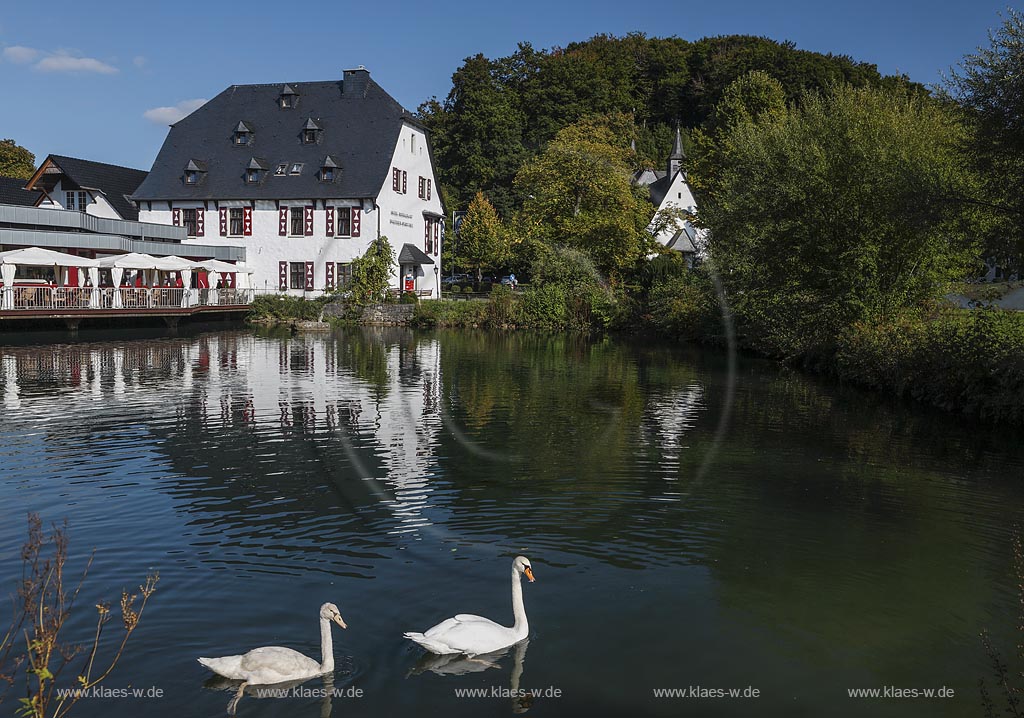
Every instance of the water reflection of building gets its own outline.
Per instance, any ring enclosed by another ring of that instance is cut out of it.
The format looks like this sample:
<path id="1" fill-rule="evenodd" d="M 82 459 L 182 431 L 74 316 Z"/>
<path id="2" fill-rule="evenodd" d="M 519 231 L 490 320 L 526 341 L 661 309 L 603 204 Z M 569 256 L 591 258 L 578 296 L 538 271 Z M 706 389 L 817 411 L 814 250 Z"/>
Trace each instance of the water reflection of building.
<path id="1" fill-rule="evenodd" d="M 187 476 L 204 470 L 212 480 L 235 480 L 230 465 L 220 466 L 213 456 L 197 461 L 192 452 L 218 453 L 217 441 L 227 444 L 247 436 L 271 437 L 275 449 L 251 457 L 252 481 L 261 482 L 297 469 L 288 451 L 319 451 L 332 469 L 342 463 L 343 477 L 364 483 L 392 512 L 391 531 L 413 531 L 429 523 L 426 516 L 440 428 L 440 349 L 437 340 L 412 340 L 409 334 L 381 338 L 310 335 L 266 339 L 244 332 L 224 332 L 191 338 L 92 344 L 0 348 L 0 400 L 4 409 L 50 414 L 57 401 L 68 416 L 87 411 L 121 416 L 123 423 L 146 424 L 154 433 L 163 434 L 171 425 L 178 440 L 160 442 L 177 469 Z"/>
<path id="2" fill-rule="evenodd" d="M 648 401 L 644 412 L 643 429 L 641 440 L 642 445 L 655 447 L 660 451 L 663 465 L 678 468 L 681 454 L 684 449 L 684 436 L 695 427 L 701 417 L 704 407 L 704 389 L 700 383 L 693 383 L 659 396 L 652 396 Z"/>

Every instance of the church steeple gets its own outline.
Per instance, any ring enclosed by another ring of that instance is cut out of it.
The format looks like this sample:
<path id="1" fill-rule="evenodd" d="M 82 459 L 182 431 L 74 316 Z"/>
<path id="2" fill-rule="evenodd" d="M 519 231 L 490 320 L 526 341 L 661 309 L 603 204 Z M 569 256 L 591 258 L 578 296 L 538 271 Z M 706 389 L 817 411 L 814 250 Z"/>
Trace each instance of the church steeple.
<path id="1" fill-rule="evenodd" d="M 682 164 L 686 157 L 682 145 L 681 132 L 678 121 L 676 123 L 676 133 L 671 154 L 668 159 L 668 176 L 672 179 L 682 168 Z"/>

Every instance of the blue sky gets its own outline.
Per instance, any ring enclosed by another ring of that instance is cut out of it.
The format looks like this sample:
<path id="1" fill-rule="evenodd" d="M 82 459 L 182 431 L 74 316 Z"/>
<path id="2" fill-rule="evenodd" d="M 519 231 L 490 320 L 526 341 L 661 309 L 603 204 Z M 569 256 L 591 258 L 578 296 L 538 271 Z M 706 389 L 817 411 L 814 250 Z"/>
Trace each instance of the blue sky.
<path id="1" fill-rule="evenodd" d="M 175 1 L 106 0 L 35 3 L 5 1 L 0 20 L 0 138 L 11 137 L 41 158 L 52 152 L 148 169 L 165 136 L 167 120 L 232 84 L 336 79 L 344 68 L 365 65 L 380 84 L 411 111 L 430 95 L 445 96 L 452 73 L 465 57 L 481 52 L 493 58 L 511 53 L 521 40 L 543 49 L 603 33 L 621 35 L 631 31 L 695 40 L 705 36 L 740 33 L 794 41 L 799 48 L 841 54 L 876 64 L 883 73 L 901 72 L 922 83 L 936 83 L 942 72 L 987 40 L 987 29 L 997 26 L 1004 3 L 901 0 L 848 2 L 765 0 L 648 0 L 644 3 L 598 0 L 523 0 L 517 3 L 471 2 L 451 0 L 371 2 Z"/>

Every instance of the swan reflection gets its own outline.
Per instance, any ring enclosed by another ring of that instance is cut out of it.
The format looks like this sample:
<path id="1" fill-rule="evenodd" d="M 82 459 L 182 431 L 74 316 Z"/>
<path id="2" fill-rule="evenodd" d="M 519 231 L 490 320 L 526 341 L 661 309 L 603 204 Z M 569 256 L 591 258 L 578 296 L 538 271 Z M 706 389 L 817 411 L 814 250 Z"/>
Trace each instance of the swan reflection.
<path id="1" fill-rule="evenodd" d="M 512 664 L 509 680 L 509 693 L 511 697 L 513 713 L 519 714 L 527 712 L 533 704 L 533 696 L 528 693 L 520 696 L 520 685 L 523 672 L 526 654 L 530 639 L 526 638 L 513 646 L 502 650 L 470 657 L 463 654 L 439 655 L 425 652 L 407 674 L 407 678 L 429 672 L 441 676 L 459 676 L 501 668 L 501 662 L 511 651 L 512 655 Z"/>

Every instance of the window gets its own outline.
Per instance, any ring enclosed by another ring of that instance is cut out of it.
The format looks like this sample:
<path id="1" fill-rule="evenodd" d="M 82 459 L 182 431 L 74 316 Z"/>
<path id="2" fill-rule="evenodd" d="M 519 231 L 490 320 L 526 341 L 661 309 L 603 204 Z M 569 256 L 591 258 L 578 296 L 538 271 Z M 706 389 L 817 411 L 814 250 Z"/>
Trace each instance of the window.
<path id="1" fill-rule="evenodd" d="M 229 236 L 243 236 L 243 208 L 229 208 Z"/>
<path id="2" fill-rule="evenodd" d="M 247 183 L 252 184 L 258 184 L 260 180 L 260 170 L 256 169 L 247 169 L 246 179 Z"/>
<path id="3" fill-rule="evenodd" d="M 305 289 L 305 262 L 289 262 L 289 287 L 292 289 Z"/>
<path id="4" fill-rule="evenodd" d="M 65 194 L 66 202 L 64 207 L 68 210 L 77 210 L 81 212 L 86 212 L 89 201 L 87 192 L 83 191 L 73 192 L 75 191 L 67 191 Z"/>
<path id="5" fill-rule="evenodd" d="M 196 237 L 197 215 L 197 209 L 184 209 L 182 212 L 182 222 L 186 229 L 187 236 L 192 237 Z"/>
<path id="6" fill-rule="evenodd" d="M 281 108 L 285 109 L 289 109 L 295 106 L 294 95 L 288 94 L 283 94 L 280 98 L 280 104 Z"/>
<path id="7" fill-rule="evenodd" d="M 275 176 L 284 176 L 287 171 L 287 164 L 285 163 L 277 165 L 275 172 Z"/>
<path id="8" fill-rule="evenodd" d="M 303 131 L 303 144 L 315 144 L 317 140 L 316 130 L 312 129 L 307 129 Z"/>
<path id="9" fill-rule="evenodd" d="M 352 278 L 352 267 L 350 263 L 337 263 L 337 289 L 343 289 L 350 285 Z"/>
<path id="10" fill-rule="evenodd" d="M 198 179 L 198 172 L 191 170 L 187 170 L 184 176 L 184 180 L 186 184 L 193 185 L 197 183 Z"/>
<path id="11" fill-rule="evenodd" d="M 334 168 L 330 167 L 323 167 L 321 171 L 321 180 L 325 182 L 330 182 L 334 180 Z"/>
<path id="12" fill-rule="evenodd" d="M 410 140 L 410 149 L 412 154 L 416 154 L 416 135 L 412 133 Z"/>
<path id="13" fill-rule="evenodd" d="M 393 168 L 392 179 L 392 188 L 395 193 L 400 193 L 401 189 L 401 171 L 397 168 Z"/>
<path id="14" fill-rule="evenodd" d="M 247 145 L 249 142 L 249 133 L 245 132 L 237 132 L 235 135 L 235 145 Z"/>
<path id="15" fill-rule="evenodd" d="M 336 236 L 351 236 L 351 207 L 338 207 L 336 214 Z"/>
<path id="16" fill-rule="evenodd" d="M 291 163 L 290 174 L 293 175 L 297 175 L 301 174 L 302 169 L 304 165 L 301 163 Z"/>
<path id="17" fill-rule="evenodd" d="M 290 234 L 293 236 L 304 236 L 305 232 L 304 221 L 304 207 L 290 207 Z"/>

